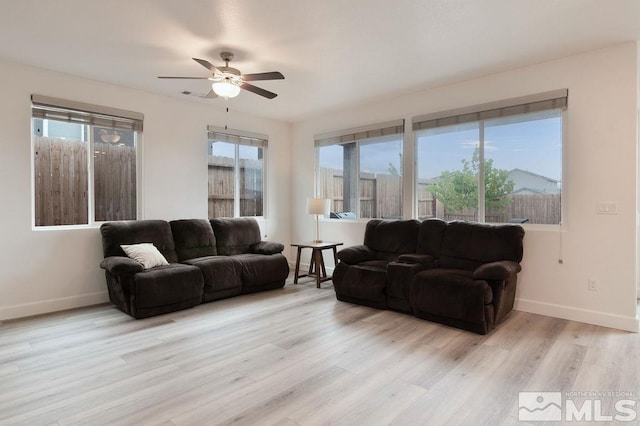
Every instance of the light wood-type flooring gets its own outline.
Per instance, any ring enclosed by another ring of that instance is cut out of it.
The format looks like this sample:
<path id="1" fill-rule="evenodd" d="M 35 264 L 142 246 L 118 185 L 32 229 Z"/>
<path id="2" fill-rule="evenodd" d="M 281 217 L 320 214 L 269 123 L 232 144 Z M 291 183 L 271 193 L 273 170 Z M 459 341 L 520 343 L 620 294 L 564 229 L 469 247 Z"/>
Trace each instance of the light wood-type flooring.
<path id="1" fill-rule="evenodd" d="M 226 424 L 260 425 L 375 425 L 448 424 L 485 425 L 518 424 L 518 391 L 614 391 L 640 393 L 640 336 L 635 334 L 517 311 L 486 337 L 394 313 L 336 301 L 330 281 L 318 290 L 309 278 L 294 287 L 290 279 L 284 289 L 216 301 L 192 309 L 143 320 L 134 320 L 108 304 L 0 324 L 0 424 L 38 425 L 149 424 L 173 425 Z M 604 399 L 602 413 L 612 409 L 613 398 Z"/>

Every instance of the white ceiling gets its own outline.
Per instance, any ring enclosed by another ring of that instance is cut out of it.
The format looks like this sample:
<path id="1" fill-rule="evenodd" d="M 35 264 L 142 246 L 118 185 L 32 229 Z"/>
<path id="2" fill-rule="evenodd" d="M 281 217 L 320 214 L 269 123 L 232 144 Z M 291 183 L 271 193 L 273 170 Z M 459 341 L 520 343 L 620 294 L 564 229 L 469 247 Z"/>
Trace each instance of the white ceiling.
<path id="1" fill-rule="evenodd" d="M 266 117 L 292 122 L 323 111 L 462 80 L 640 38 L 640 0 L 316 0 L 46 0 L 0 0 L 0 58 L 146 91 L 224 106 L 224 99 L 201 99 L 178 94 L 183 90 L 206 93 L 210 87 L 207 81 L 157 80 L 158 75 L 208 76 L 208 71 L 190 59 L 194 57 L 210 60 L 214 65 L 223 65 L 218 54 L 225 49 L 237 55 L 231 65 L 246 73 L 280 70 L 287 79 L 254 83 L 280 95 L 272 101 L 245 91 L 229 103 L 230 108 Z"/>

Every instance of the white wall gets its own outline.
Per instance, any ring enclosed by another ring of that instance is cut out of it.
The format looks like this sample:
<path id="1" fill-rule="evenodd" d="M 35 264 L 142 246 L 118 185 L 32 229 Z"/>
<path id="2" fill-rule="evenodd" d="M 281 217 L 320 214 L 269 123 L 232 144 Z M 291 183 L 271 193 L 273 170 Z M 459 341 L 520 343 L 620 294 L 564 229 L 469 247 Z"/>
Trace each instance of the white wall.
<path id="1" fill-rule="evenodd" d="M 219 99 L 207 105 L 147 93 L 17 64 L 0 61 L 0 73 L 3 83 L 0 99 L 0 195 L 2 216 L 0 230 L 0 320 L 107 301 L 105 278 L 98 265 L 102 258 L 100 234 L 97 228 L 54 230 L 32 230 L 31 210 L 32 206 L 30 129 L 31 109 L 30 97 L 33 93 L 140 112 L 145 115 L 143 139 L 142 192 L 143 218 L 207 218 L 207 156 L 206 125 L 223 126 L 227 122 L 229 127 L 269 135 L 267 175 L 267 199 L 266 220 L 260 224 L 267 239 L 290 244 L 290 199 L 291 125 L 253 116 L 243 115 L 233 111 L 233 100 L 229 101 L 232 111 L 225 118 L 224 105 Z"/>
<path id="2" fill-rule="evenodd" d="M 566 129 L 563 192 L 565 206 L 563 231 L 526 224 L 525 256 L 517 294 L 517 309 L 629 330 L 637 330 L 636 307 L 636 242 L 635 237 L 636 199 L 637 43 L 628 43 L 493 75 L 448 86 L 402 95 L 315 117 L 293 125 L 293 181 L 292 196 L 293 222 L 292 237 L 293 241 L 313 239 L 313 217 L 304 214 L 305 198 L 314 195 L 314 163 L 313 134 L 402 118 L 407 120 L 405 140 L 405 216 L 410 217 L 413 140 L 409 125 L 412 116 L 565 88 L 569 89 L 569 105 L 565 120 Z M 326 220 L 321 223 L 321 237 L 326 240 L 343 241 L 347 246 L 363 242 L 364 223 L 337 223 Z M 617 202 L 619 215 L 595 215 L 595 204 L 600 201 Z M 587 279 L 598 280 L 599 292 L 587 292 Z M 562 255 L 563 265 L 557 262 Z"/>

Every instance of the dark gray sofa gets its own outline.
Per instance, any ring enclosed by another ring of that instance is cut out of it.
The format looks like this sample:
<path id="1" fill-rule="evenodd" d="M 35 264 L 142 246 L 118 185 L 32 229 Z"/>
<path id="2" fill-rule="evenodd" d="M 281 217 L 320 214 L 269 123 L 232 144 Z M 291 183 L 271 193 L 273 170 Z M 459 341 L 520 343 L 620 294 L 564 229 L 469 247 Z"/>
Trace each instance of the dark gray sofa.
<path id="1" fill-rule="evenodd" d="M 102 224 L 101 229 L 104 259 L 99 266 L 105 270 L 109 298 L 119 309 L 135 318 L 143 318 L 192 307 L 202 303 L 203 281 L 202 275 L 197 267 L 179 263 L 169 222 L 159 220 L 109 222 Z M 170 264 L 146 270 L 136 261 L 127 257 L 120 246 L 126 244 L 134 244 L 150 242 L 157 248 Z"/>
<path id="2" fill-rule="evenodd" d="M 218 255 L 227 256 L 236 261 L 241 265 L 240 273 L 243 293 L 248 293 L 279 288 L 283 287 L 289 272 L 289 266 L 285 257 L 281 254 L 284 249 L 283 244 L 272 242 L 262 241 L 259 226 L 253 218 L 217 218 L 209 220 L 216 238 L 216 247 Z"/>
<path id="3" fill-rule="evenodd" d="M 202 299 L 203 303 L 242 294 L 241 263 L 231 257 L 218 255 L 215 236 L 208 220 L 204 219 L 190 219 L 186 220 L 175 220 L 170 222 L 176 245 L 176 249 L 179 261 L 186 264 L 196 266 L 200 271 L 204 280 L 204 286 Z"/>
<path id="4" fill-rule="evenodd" d="M 384 280 L 381 273 L 354 274 L 350 272 L 369 268 L 370 261 L 362 253 L 399 248 L 398 241 L 409 242 L 409 235 L 399 234 L 399 229 L 409 230 L 415 221 L 397 221 L 394 230 L 382 221 L 377 220 L 365 229 L 365 246 L 349 247 L 338 252 L 339 263 L 334 272 L 334 286 L 338 300 L 397 310 L 422 318 L 482 334 L 488 333 L 494 326 L 502 321 L 513 308 L 518 273 L 523 254 L 524 229 L 518 225 L 491 225 L 456 221 L 448 223 L 437 219 L 430 219 L 419 223 L 415 247 L 402 246 L 405 252 L 390 253 L 396 258 L 386 263 Z M 375 240 L 375 249 L 369 246 Z"/>
<path id="5" fill-rule="evenodd" d="M 363 244 L 346 248 L 339 251 L 337 255 L 340 261 L 336 266 L 332 278 L 337 299 L 342 301 L 365 305 L 377 308 L 387 308 L 387 296 L 386 292 L 387 284 L 387 267 L 389 263 L 396 260 L 402 254 L 415 252 L 419 226 L 419 222 L 415 220 L 396 221 L 386 220 L 370 220 L 366 226 Z"/>
<path id="6" fill-rule="evenodd" d="M 261 241 L 259 227 L 254 218 L 230 218 L 226 219 L 194 219 L 170 221 L 153 220 L 107 222 L 100 227 L 105 259 L 99 264 L 105 271 L 110 300 L 122 311 L 136 318 L 143 318 L 187 308 L 203 303 L 241 294 L 283 287 L 289 272 L 288 262 L 281 253 L 285 247 L 281 244 Z M 120 246 L 124 244 L 135 244 L 151 241 L 171 264 L 145 270 L 140 263 L 126 256 Z M 214 226 L 219 235 L 214 234 Z"/>

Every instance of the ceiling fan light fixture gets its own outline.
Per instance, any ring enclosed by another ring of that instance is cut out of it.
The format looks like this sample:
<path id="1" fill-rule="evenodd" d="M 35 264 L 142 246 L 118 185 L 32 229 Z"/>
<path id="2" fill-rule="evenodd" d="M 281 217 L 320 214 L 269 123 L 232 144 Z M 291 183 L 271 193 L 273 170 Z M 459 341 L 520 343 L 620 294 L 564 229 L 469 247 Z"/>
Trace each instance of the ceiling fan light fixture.
<path id="1" fill-rule="evenodd" d="M 114 131 L 112 133 L 108 133 L 105 129 L 101 129 L 100 134 L 100 138 L 102 142 L 114 144 L 119 142 L 122 136 Z"/>
<path id="2" fill-rule="evenodd" d="M 233 98 L 237 96 L 240 92 L 240 87 L 226 80 L 225 81 L 215 82 L 211 85 L 213 90 L 218 96 L 226 98 Z"/>
<path id="3" fill-rule="evenodd" d="M 247 82 L 267 80 L 281 80 L 285 78 L 281 73 L 277 71 L 247 74 L 241 74 L 240 70 L 235 68 L 229 67 L 229 61 L 233 58 L 233 54 L 229 52 L 222 52 L 221 57 L 226 65 L 221 67 L 216 67 L 208 61 L 203 59 L 191 58 L 205 68 L 212 74 L 208 77 L 190 77 L 160 76 L 157 78 L 166 79 L 213 80 L 212 88 L 207 95 L 195 95 L 204 98 L 211 98 L 222 97 L 226 99 L 236 97 L 239 93 L 241 89 L 251 92 L 268 99 L 274 99 L 277 94 L 264 89 Z M 193 94 L 188 91 L 184 91 L 183 94 Z"/>

